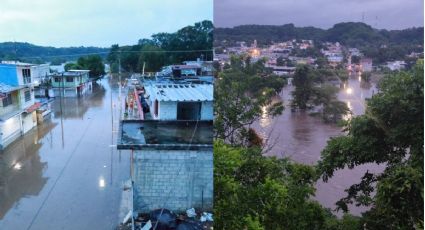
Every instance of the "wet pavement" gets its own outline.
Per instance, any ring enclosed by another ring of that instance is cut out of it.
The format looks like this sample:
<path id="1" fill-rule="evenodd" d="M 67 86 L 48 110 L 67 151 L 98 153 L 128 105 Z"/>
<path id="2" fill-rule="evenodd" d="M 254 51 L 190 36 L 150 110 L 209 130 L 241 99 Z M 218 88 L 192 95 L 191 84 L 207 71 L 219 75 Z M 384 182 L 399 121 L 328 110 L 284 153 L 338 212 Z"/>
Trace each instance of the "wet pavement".
<path id="1" fill-rule="evenodd" d="M 116 150 L 116 136 L 119 122 L 120 106 L 118 102 L 119 89 L 117 81 L 107 77 L 93 85 L 93 92 L 81 98 L 57 98 L 51 105 L 52 113 L 50 118 L 0 152 L 0 229 L 114 229 L 120 221 L 120 209 L 123 183 L 130 177 L 130 152 Z"/>
<path id="2" fill-rule="evenodd" d="M 297 162 L 313 165 L 320 159 L 320 152 L 325 146 L 330 137 L 343 135 L 342 129 L 334 124 L 328 124 L 323 122 L 320 117 L 312 116 L 304 112 L 291 112 L 290 105 L 292 86 L 286 86 L 281 93 L 275 100 L 283 100 L 286 108 L 281 115 L 272 119 L 265 114 L 253 127 L 258 131 L 261 136 L 267 139 L 266 155 L 271 155 L 281 157 L 288 157 Z M 316 194 L 315 199 L 328 208 L 334 209 L 336 201 L 345 196 L 344 190 L 353 184 L 359 182 L 361 177 L 368 170 L 371 172 L 379 172 L 383 170 L 383 166 L 371 164 L 358 167 L 351 170 L 347 169 L 337 171 L 334 176 L 326 183 L 320 180 L 316 185 Z M 373 84 L 367 84 L 361 80 L 358 76 L 351 76 L 347 83 L 341 86 L 338 99 L 345 102 L 352 112 L 353 116 L 363 114 L 365 110 L 365 99 L 370 97 L 378 91 Z M 358 215 L 367 208 L 351 206 L 350 210 L 352 214 Z"/>

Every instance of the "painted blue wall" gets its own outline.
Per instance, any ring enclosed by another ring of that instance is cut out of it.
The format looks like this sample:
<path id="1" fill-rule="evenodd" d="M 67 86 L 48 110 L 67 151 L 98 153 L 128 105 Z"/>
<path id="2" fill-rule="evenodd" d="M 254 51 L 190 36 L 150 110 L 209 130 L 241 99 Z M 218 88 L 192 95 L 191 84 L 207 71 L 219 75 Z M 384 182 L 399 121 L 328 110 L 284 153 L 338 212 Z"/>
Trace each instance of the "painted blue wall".
<path id="1" fill-rule="evenodd" d="M 12 86 L 18 86 L 18 82 L 17 71 L 16 65 L 8 64 L 0 64 L 0 83 L 1 83 Z"/>

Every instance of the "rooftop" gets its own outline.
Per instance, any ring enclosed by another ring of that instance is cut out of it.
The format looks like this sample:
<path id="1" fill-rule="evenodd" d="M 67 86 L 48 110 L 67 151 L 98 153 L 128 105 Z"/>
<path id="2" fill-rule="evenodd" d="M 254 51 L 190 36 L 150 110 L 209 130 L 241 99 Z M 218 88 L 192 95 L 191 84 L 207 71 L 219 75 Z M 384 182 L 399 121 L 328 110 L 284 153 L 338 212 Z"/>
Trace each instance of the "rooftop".
<path id="1" fill-rule="evenodd" d="M 55 75 L 55 77 L 68 76 L 79 76 L 83 74 L 87 73 L 91 70 L 69 70 L 60 74 Z"/>
<path id="2" fill-rule="evenodd" d="M 145 85 L 145 88 L 147 95 L 156 99 L 159 101 L 213 101 L 213 84 L 181 84 L 171 83 L 164 82 L 163 84 L 159 83 L 155 83 L 150 85 Z"/>
<path id="3" fill-rule="evenodd" d="M 83 73 L 90 72 L 90 70 L 69 70 L 66 72 L 79 72 Z"/>
<path id="4" fill-rule="evenodd" d="M 183 150 L 208 149 L 212 148 L 213 140 L 213 125 L 212 121 L 168 121 L 146 120 L 123 120 L 120 125 L 119 138 L 117 148 L 120 149 L 148 149 Z"/>
<path id="5" fill-rule="evenodd" d="M 21 89 L 27 87 L 25 86 L 12 86 L 2 83 L 0 83 L 0 93 L 9 93 L 13 91 Z"/>

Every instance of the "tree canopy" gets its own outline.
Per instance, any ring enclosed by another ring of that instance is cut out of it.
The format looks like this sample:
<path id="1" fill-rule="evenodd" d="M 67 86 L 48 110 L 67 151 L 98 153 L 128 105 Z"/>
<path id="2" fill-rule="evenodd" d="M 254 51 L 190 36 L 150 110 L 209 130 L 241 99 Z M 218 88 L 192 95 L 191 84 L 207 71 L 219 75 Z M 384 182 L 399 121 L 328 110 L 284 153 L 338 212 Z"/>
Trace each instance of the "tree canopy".
<path id="1" fill-rule="evenodd" d="M 309 199 L 315 193 L 314 183 L 318 177 L 314 167 L 291 162 L 287 159 L 281 159 L 263 156 L 260 148 L 253 148 L 233 147 L 217 140 L 214 145 L 214 199 L 215 229 L 245 229 L 249 230 L 272 229 L 336 229 L 361 229 L 360 218 L 347 215 L 339 220 L 328 210 L 323 208 L 318 202 Z"/>
<path id="2" fill-rule="evenodd" d="M 298 65 L 294 75 L 293 85 L 296 87 L 292 93 L 293 98 L 291 102 L 291 106 L 293 110 L 297 109 L 304 110 L 312 109 L 318 107 L 323 120 L 327 122 L 333 122 L 335 123 L 341 119 L 343 115 L 349 113 L 349 110 L 347 106 L 344 102 L 338 101 L 337 97 L 338 89 L 334 86 L 327 83 L 331 80 L 346 80 L 348 77 L 346 73 L 338 70 L 320 69 L 314 70 L 307 65 Z"/>
<path id="3" fill-rule="evenodd" d="M 185 61 L 195 60 L 198 58 L 205 60 L 212 60 L 212 37 L 213 27 L 212 22 L 208 20 L 196 23 L 192 26 L 187 26 L 174 33 L 160 33 L 152 35 L 150 39 L 140 39 L 137 45 L 120 47 L 117 45 L 113 45 L 107 59 L 111 66 L 112 73 L 118 71 L 119 58 L 121 58 L 121 66 L 123 71 L 134 72 L 142 72 L 145 65 L 145 71 L 150 72 L 159 71 L 162 66 L 173 64 L 179 64 Z"/>
<path id="4" fill-rule="evenodd" d="M 342 210 L 347 211 L 350 204 L 370 206 L 371 210 L 364 213 L 364 221 L 368 229 L 404 229 L 423 228 L 423 154 L 424 138 L 423 127 L 424 102 L 423 93 L 424 73 L 422 60 L 409 72 L 402 72 L 386 76 L 379 84 L 379 92 L 372 97 L 367 103 L 366 114 L 354 118 L 344 126 L 348 135 L 332 138 L 328 143 L 322 154 L 318 167 L 322 175 L 323 180 L 327 181 L 337 169 L 349 168 L 370 163 L 381 164 L 385 165 L 385 170 L 381 173 L 375 173 L 366 172 L 359 183 L 351 186 L 347 191 L 347 196 L 336 203 Z"/>
<path id="5" fill-rule="evenodd" d="M 230 66 L 226 69 L 219 73 L 218 77 L 215 82 L 214 92 L 215 98 L 214 102 L 215 114 L 215 120 L 214 125 L 216 132 L 216 137 L 228 141 L 233 144 L 237 143 L 242 144 L 246 142 L 244 137 L 248 137 L 248 131 L 247 127 L 260 118 L 263 112 L 263 108 L 267 108 L 267 115 L 274 116 L 280 114 L 284 108 L 282 102 L 276 103 L 272 103 L 272 96 L 279 92 L 286 82 L 281 78 L 277 76 L 272 76 L 271 71 L 264 67 L 264 59 L 251 64 L 249 57 L 232 57 Z"/>

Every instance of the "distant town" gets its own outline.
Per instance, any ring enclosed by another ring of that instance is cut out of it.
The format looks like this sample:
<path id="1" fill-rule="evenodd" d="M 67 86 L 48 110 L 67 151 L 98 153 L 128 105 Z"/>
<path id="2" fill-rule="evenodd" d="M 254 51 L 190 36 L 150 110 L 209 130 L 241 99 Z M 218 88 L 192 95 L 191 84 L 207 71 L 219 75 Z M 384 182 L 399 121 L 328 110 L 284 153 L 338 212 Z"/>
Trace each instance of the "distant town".
<path id="1" fill-rule="evenodd" d="M 348 47 L 343 45 L 338 42 L 327 42 L 316 44 L 313 40 L 294 39 L 284 42 L 277 42 L 267 46 L 259 47 L 256 40 L 250 44 L 244 41 L 236 42 L 237 46 L 219 47 L 213 59 L 218 62 L 223 66 L 230 61 L 230 55 L 249 55 L 254 62 L 262 58 L 266 58 L 266 67 L 271 68 L 274 74 L 281 76 L 290 75 L 294 73 L 296 65 L 303 64 L 309 65 L 315 68 L 321 68 L 328 67 L 334 69 L 346 68 L 349 72 L 394 71 L 404 70 L 408 64 L 404 59 L 398 60 L 389 60 L 382 64 L 373 64 L 373 58 L 368 57 L 355 47 Z M 423 57 L 424 52 L 412 52 L 404 57 L 414 61 Z M 316 48 L 321 52 L 314 52 Z M 319 50 L 317 47 L 321 47 Z"/>

